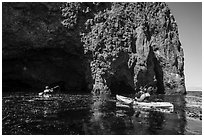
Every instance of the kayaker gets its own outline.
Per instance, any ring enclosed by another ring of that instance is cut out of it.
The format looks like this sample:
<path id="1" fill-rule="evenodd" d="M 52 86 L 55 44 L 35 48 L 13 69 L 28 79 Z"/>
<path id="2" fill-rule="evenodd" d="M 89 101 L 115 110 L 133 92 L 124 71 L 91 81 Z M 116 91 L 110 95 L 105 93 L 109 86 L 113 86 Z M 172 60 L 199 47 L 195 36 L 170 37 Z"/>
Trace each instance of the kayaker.
<path id="1" fill-rule="evenodd" d="M 55 93 L 60 90 L 60 87 L 58 85 L 52 88 L 49 88 L 49 86 L 45 86 L 45 88 L 43 92 L 38 93 L 38 95 L 43 96 L 41 95 L 46 95 L 50 94 Z"/>
<path id="2" fill-rule="evenodd" d="M 48 86 L 46 86 L 44 91 L 37 94 L 40 96 L 47 94 L 51 91 L 50 90 Z"/>
<path id="3" fill-rule="evenodd" d="M 51 93 L 52 91 L 53 93 L 53 91 L 52 87 L 50 90 L 49 87 L 50 86 L 46 86 L 43 92 L 38 93 L 40 96 Z"/>
<path id="4" fill-rule="evenodd" d="M 47 86 L 46 86 L 44 91 L 42 92 L 47 93 L 51 92 L 50 91 L 49 87 Z"/>
<path id="5" fill-rule="evenodd" d="M 140 102 L 144 101 L 144 100 L 149 98 L 150 96 L 150 92 L 152 91 L 148 90 L 149 88 L 148 89 L 144 88 L 144 89 L 139 91 L 139 97 L 137 96 L 136 95 L 135 100 Z"/>
<path id="6" fill-rule="evenodd" d="M 135 100 L 140 102 L 144 101 L 144 100 L 149 98 L 150 96 L 151 95 L 147 92 L 145 93 L 143 93 L 140 97 L 140 98 L 135 97 Z"/>

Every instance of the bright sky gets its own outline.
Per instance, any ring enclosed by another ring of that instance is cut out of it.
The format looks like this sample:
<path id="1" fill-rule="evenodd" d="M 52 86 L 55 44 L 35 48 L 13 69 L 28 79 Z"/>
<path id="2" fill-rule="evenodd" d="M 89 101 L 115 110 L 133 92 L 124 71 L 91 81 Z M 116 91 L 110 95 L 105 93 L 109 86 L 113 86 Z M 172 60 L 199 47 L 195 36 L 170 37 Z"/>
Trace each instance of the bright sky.
<path id="1" fill-rule="evenodd" d="M 202 86 L 202 3 L 200 2 L 167 2 L 168 5 L 177 22 L 179 31 L 179 38 L 181 42 L 182 46 L 184 50 L 184 57 L 185 63 L 184 61 L 185 82 L 187 90 L 187 91 L 192 90 L 201 90 Z"/>

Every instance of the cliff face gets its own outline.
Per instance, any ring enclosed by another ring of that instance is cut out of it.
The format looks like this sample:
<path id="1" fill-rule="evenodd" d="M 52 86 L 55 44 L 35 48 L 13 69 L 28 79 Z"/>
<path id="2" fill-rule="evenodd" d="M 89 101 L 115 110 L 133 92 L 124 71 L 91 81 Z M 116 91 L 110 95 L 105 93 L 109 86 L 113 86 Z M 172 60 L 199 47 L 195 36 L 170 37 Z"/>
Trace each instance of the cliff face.
<path id="1" fill-rule="evenodd" d="M 18 81 L 17 85 L 21 84 L 27 87 L 41 87 L 50 83 L 64 83 L 66 89 L 70 88 L 74 90 L 78 89 L 82 91 L 88 88 L 94 92 L 132 93 L 142 87 L 150 85 L 158 88 L 157 93 L 185 93 L 184 72 L 184 59 L 183 50 L 179 41 L 178 28 L 175 20 L 168 7 L 165 3 L 3 3 L 3 82 L 3 86 L 12 87 Z"/>
<path id="2" fill-rule="evenodd" d="M 2 71 L 3 91 L 20 91 L 24 90 L 29 91 L 29 90 L 36 91 L 42 90 L 46 85 L 59 85 L 67 91 L 71 91 L 69 90 L 84 92 L 86 91 L 86 86 L 84 69 L 83 60 L 83 48 L 81 42 L 77 39 L 72 31 L 67 31 L 61 23 L 62 19 L 61 11 L 60 7 L 63 3 L 3 3 L 2 13 L 3 17 L 2 25 L 3 31 L 3 45 L 2 49 L 3 55 Z"/>
<path id="3" fill-rule="evenodd" d="M 151 85 L 157 88 L 157 93 L 168 93 L 170 88 L 172 92 L 185 93 L 184 74 L 183 70 L 184 64 L 184 59 L 183 50 L 179 41 L 178 28 L 175 20 L 168 7 L 165 3 L 112 3 L 111 7 L 97 13 L 94 18 L 87 21 L 88 27 L 90 31 L 84 35 L 83 39 L 85 52 L 87 54 L 91 54 L 92 58 L 90 63 L 92 75 L 94 80 L 93 87 L 94 92 L 111 90 L 111 92 L 130 92 L 134 90 L 139 90 L 140 87 L 149 86 Z"/>

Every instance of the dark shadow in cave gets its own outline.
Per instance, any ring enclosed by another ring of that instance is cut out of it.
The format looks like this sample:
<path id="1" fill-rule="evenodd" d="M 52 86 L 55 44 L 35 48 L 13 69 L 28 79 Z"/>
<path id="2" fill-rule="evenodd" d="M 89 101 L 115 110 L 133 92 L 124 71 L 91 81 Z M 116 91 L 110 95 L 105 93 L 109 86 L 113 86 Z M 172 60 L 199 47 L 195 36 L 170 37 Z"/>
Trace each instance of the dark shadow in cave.
<path id="1" fill-rule="evenodd" d="M 163 77 L 163 72 L 162 67 L 156 57 L 154 53 L 153 53 L 154 57 L 153 59 L 154 65 L 154 70 L 157 82 L 157 93 L 160 94 L 164 94 L 164 90 L 165 90 L 164 86 Z M 153 47 L 150 47 L 150 51 L 153 52 L 153 51 L 152 48 Z"/>
<path id="2" fill-rule="evenodd" d="M 83 58 L 80 57 L 80 53 L 79 55 L 72 54 L 60 48 L 43 48 L 41 49 L 36 49 L 28 50 L 24 53 L 15 58 L 9 59 L 3 59 L 2 64 L 3 68 L 2 69 L 2 84 L 3 92 L 16 91 L 16 92 L 21 91 L 29 91 L 38 92 L 44 90 L 45 86 L 49 86 L 51 88 L 59 85 L 61 91 L 67 93 L 73 92 L 76 93 L 89 93 L 87 86 L 85 75 L 85 69 L 83 65 Z"/>
<path id="3" fill-rule="evenodd" d="M 111 79 L 111 83 L 109 87 L 111 91 L 111 94 L 115 95 L 116 94 L 123 94 L 121 95 L 125 94 L 129 94 L 134 93 L 134 89 L 123 80 L 118 80 L 113 76 Z"/>
<path id="4" fill-rule="evenodd" d="M 148 53 L 147 62 L 147 69 L 143 70 L 140 70 L 137 76 L 137 82 L 136 87 L 137 85 L 137 90 L 139 90 L 139 87 L 150 86 L 154 86 L 154 79 L 153 77 L 155 76 L 157 82 L 156 83 L 157 90 L 157 94 L 164 94 L 164 89 L 163 76 L 163 72 L 162 67 L 159 62 L 155 55 L 151 46 L 150 45 L 149 55 Z M 151 71 L 154 71 L 155 75 L 152 74 Z"/>
<path id="5" fill-rule="evenodd" d="M 132 73 L 132 69 L 128 67 L 128 61 L 129 57 L 128 53 L 122 52 L 121 51 L 118 55 L 118 57 L 115 62 L 112 63 L 112 68 L 115 70 L 114 75 L 113 75 L 109 78 L 107 84 L 108 82 L 108 87 L 110 88 L 111 92 L 111 94 L 130 94 L 135 92 L 134 87 L 134 75 Z"/>

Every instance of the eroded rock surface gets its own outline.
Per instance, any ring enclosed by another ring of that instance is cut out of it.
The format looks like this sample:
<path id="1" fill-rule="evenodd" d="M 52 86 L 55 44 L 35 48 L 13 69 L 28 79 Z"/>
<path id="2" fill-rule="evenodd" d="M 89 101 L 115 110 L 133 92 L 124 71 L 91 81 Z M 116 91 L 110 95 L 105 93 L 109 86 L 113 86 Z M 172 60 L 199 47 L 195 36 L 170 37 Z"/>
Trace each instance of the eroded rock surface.
<path id="1" fill-rule="evenodd" d="M 183 50 L 179 40 L 178 27 L 174 17 L 165 3 L 112 3 L 111 7 L 99 12 L 90 22 L 91 30 L 83 37 L 85 52 L 86 53 L 92 52 L 93 58 L 90 64 L 94 81 L 94 90 L 104 90 L 103 88 L 109 89 L 114 92 L 119 93 L 121 89 L 126 92 L 136 90 L 147 85 L 157 86 L 157 93 L 169 93 L 167 89 L 176 89 L 175 91 L 179 93 L 184 93 L 185 91 L 183 65 L 184 67 L 184 61 Z"/>
<path id="2" fill-rule="evenodd" d="M 95 93 L 105 92 L 120 93 L 132 93 L 147 85 L 151 85 L 158 88 L 157 93 L 162 93 L 171 94 L 173 90 L 176 93 L 185 93 L 184 72 L 184 57 L 183 49 L 179 40 L 178 27 L 174 17 L 168 7 L 165 3 L 149 3 L 139 2 L 137 3 L 3 3 L 3 83 L 13 81 L 21 81 L 24 85 L 34 87 L 40 87 L 48 83 L 53 83 L 61 81 L 65 82 L 66 88 L 83 90 L 87 88 Z M 30 86 L 36 83 L 36 86 Z"/>

